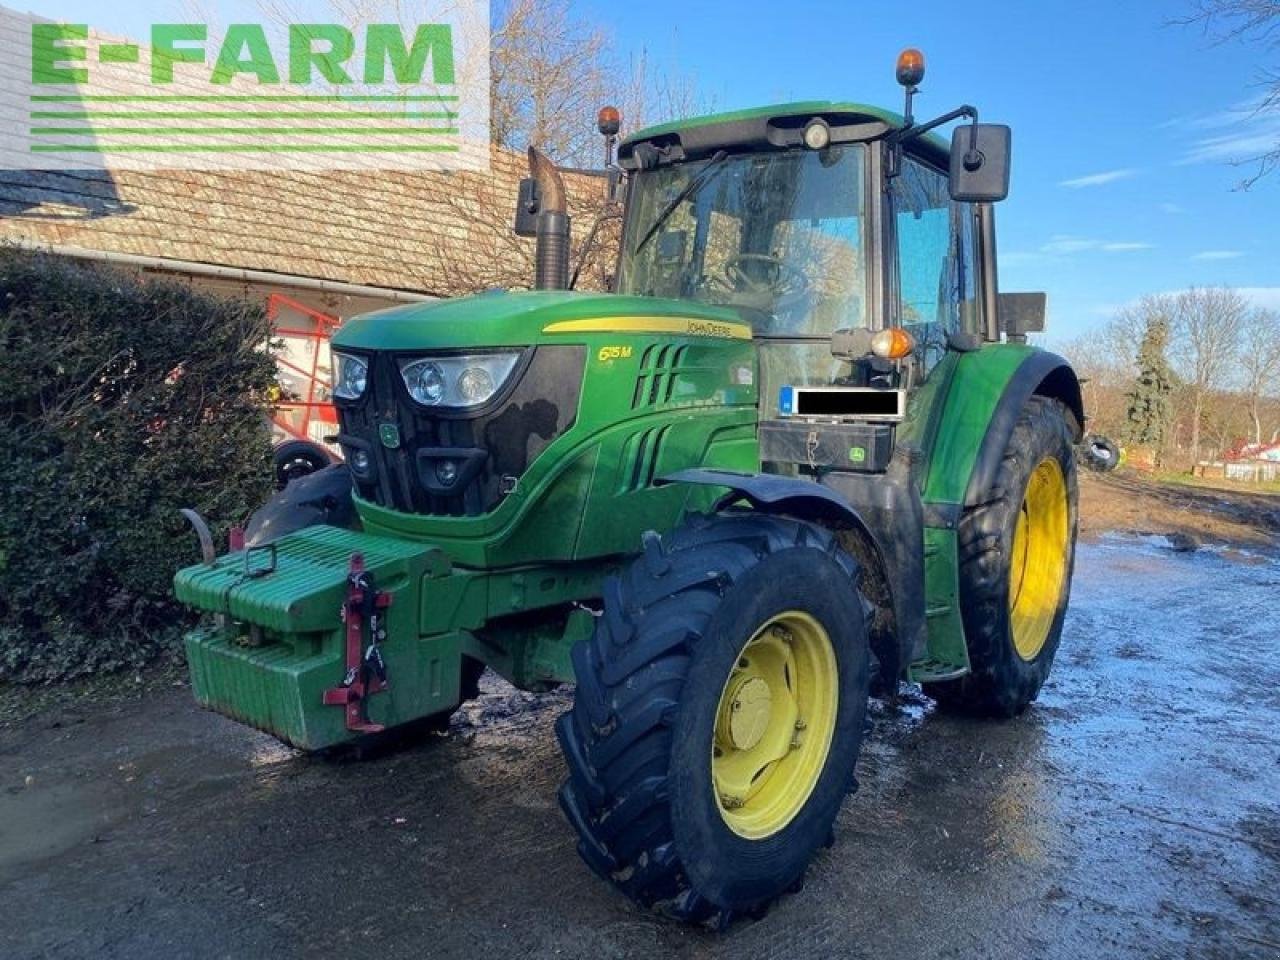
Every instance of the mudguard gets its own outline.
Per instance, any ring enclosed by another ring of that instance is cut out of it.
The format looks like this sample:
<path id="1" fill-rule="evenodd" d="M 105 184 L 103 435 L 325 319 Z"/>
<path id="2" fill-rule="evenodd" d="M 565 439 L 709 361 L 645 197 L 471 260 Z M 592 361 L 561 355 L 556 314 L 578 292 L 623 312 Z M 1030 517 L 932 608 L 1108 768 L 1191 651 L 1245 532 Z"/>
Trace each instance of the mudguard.
<path id="1" fill-rule="evenodd" d="M 926 450 L 928 466 L 923 493 L 929 525 L 952 526 L 964 506 L 972 505 L 991 484 L 1015 424 L 1027 399 L 1034 394 L 1052 397 L 1063 402 L 1076 418 L 1078 434 L 1085 420 L 1079 382 L 1067 361 L 1052 353 L 1024 345 L 995 344 L 957 358 L 931 449 Z"/>
<path id="2" fill-rule="evenodd" d="M 659 478 L 658 484 L 681 482 L 729 489 L 714 506 L 717 511 L 743 500 L 760 512 L 785 515 L 814 522 L 835 530 L 855 530 L 869 543 L 879 570 L 874 572 L 887 592 L 895 628 L 872 631 L 871 643 L 887 687 L 892 690 L 906 665 L 922 653 L 925 641 L 923 550 L 920 535 L 923 520 L 921 503 L 905 461 L 896 461 L 887 473 L 873 476 L 834 472 L 817 481 L 787 476 L 708 469 L 688 469 Z"/>
<path id="3" fill-rule="evenodd" d="M 970 474 L 964 501 L 965 506 L 975 505 L 994 484 L 996 474 L 1013 430 L 1027 400 L 1034 395 L 1047 396 L 1061 401 L 1075 417 L 1075 442 L 1082 440 L 1085 418 L 1080 384 L 1069 363 L 1060 356 L 1038 349 L 1029 355 L 1010 377 L 994 410 Z"/>
<path id="4" fill-rule="evenodd" d="M 856 510 L 840 495 L 812 481 L 779 475 L 698 468 L 676 472 L 656 479 L 655 485 L 685 483 L 728 488 L 729 492 L 715 504 L 714 509 L 719 510 L 744 499 L 755 509 L 768 513 L 782 514 L 826 524 L 838 528 L 851 526 L 866 529 L 866 524 Z"/>

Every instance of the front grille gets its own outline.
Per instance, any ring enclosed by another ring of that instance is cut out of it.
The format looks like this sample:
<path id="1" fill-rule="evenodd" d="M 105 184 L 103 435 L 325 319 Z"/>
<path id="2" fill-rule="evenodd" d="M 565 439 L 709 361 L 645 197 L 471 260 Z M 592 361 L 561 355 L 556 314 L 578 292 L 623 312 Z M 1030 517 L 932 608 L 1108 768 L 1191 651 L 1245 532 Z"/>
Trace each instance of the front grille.
<path id="1" fill-rule="evenodd" d="M 447 516 L 477 516 L 493 510 L 515 487 L 533 460 L 575 422 L 585 361 L 585 346 L 544 346 L 530 349 L 517 366 L 508 383 L 490 403 L 473 411 L 450 411 L 424 407 L 411 400 L 400 374 L 397 361 L 405 356 L 388 353 L 369 354 L 369 384 L 360 400 L 336 400 L 341 428 L 339 439 L 361 498 L 401 512 Z M 442 482 L 437 467 L 446 461 L 454 463 L 458 473 L 451 485 Z M 368 467 L 357 469 L 357 451 L 368 456 Z"/>

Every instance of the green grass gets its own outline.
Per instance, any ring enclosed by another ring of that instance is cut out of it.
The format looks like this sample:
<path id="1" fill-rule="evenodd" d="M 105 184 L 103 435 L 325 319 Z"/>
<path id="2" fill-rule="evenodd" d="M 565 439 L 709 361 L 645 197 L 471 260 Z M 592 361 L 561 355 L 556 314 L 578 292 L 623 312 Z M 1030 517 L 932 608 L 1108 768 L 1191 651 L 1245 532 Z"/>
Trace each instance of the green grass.
<path id="1" fill-rule="evenodd" d="M 1258 483 L 1230 480 L 1223 478 L 1210 478 L 1200 477 L 1184 472 L 1165 471 L 1156 474 L 1152 477 L 1157 483 L 1182 485 L 1204 489 L 1218 490 L 1239 493 L 1268 494 L 1280 494 L 1280 481 Z"/>

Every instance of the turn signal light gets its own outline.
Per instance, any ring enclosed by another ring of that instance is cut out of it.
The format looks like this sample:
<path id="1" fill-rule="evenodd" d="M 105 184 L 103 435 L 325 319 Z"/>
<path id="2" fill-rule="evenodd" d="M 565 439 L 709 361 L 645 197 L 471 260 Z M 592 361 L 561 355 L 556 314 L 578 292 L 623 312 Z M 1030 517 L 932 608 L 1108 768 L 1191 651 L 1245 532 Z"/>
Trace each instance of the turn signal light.
<path id="1" fill-rule="evenodd" d="M 905 358 L 911 354 L 915 347 L 914 337 L 904 329 L 895 327 L 882 330 L 874 334 L 871 341 L 871 352 L 879 358 L 896 360 Z"/>
<path id="2" fill-rule="evenodd" d="M 925 73 L 925 61 L 923 53 L 915 48 L 907 48 L 899 54 L 896 66 L 896 77 L 899 84 L 905 87 L 915 87 L 923 80 Z"/>

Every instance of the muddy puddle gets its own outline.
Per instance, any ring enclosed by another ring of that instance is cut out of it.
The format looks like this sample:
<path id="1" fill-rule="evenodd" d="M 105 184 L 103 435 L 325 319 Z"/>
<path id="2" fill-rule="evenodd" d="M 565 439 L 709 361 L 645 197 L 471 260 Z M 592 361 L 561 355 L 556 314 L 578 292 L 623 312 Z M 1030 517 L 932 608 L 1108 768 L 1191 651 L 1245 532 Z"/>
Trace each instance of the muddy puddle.
<path id="1" fill-rule="evenodd" d="M 874 704 L 875 727 L 860 767 L 861 790 L 842 809 L 836 846 L 816 860 L 804 890 L 723 936 L 671 926 L 615 896 L 580 864 L 554 801 L 562 767 L 550 725 L 571 700 L 568 691 L 533 698 L 486 676 L 483 696 L 455 716 L 450 732 L 361 762 L 316 760 L 193 707 L 181 689 L 139 704 L 56 713 L 0 735 L 0 957 L 305 957 L 327 952 L 354 958 L 516 956 L 603 957 L 703 956 L 822 957 L 1280 957 L 1280 560 L 1265 552 L 1205 548 L 1179 553 L 1163 538 L 1105 535 L 1080 547 L 1068 624 L 1053 677 L 1035 707 L 1013 723 L 994 724 L 946 717 L 913 690 L 895 707 Z"/>

